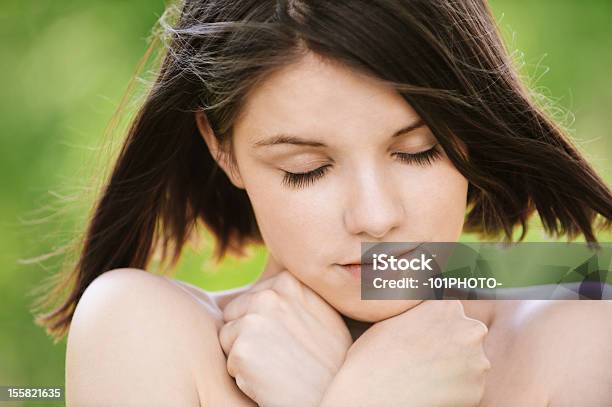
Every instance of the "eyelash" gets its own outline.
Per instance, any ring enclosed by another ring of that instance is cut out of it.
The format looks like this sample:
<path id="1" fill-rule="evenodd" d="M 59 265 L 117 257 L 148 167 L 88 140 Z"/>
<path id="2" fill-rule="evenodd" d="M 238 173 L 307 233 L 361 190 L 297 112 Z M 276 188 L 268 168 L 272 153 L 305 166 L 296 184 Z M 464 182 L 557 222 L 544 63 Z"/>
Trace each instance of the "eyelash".
<path id="1" fill-rule="evenodd" d="M 316 181 L 324 176 L 330 166 L 329 164 L 308 172 L 302 173 L 293 173 L 285 171 L 283 182 L 284 185 L 298 189 L 311 185 Z M 411 154 L 409 153 L 394 153 L 400 161 L 409 164 L 414 164 L 420 166 L 424 166 L 429 165 L 442 156 L 436 145 L 429 149 L 418 153 Z"/>

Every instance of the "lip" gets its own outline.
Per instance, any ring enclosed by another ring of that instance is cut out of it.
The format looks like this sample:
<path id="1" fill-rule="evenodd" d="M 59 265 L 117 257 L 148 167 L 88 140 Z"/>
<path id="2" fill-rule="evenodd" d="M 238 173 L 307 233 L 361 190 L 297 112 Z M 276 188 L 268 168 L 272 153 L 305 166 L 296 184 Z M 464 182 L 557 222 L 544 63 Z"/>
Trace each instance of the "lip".
<path id="1" fill-rule="evenodd" d="M 425 243 L 426 242 L 415 243 L 404 245 L 401 247 L 389 247 L 388 243 L 394 243 L 392 242 L 385 243 L 380 243 L 371 247 L 364 253 L 364 257 L 368 258 L 378 251 L 386 253 L 395 257 L 402 257 L 412 252 Z M 370 262 L 361 264 L 361 259 L 351 261 L 344 263 L 337 263 L 336 265 L 353 276 L 360 279 L 363 271 L 361 269 L 362 265 L 371 266 L 364 270 L 362 274 L 372 273 L 372 263 Z M 379 250 L 384 248 L 384 250 Z"/>
<path id="2" fill-rule="evenodd" d="M 361 279 L 361 269 L 362 265 L 360 264 L 353 264 L 339 265 L 338 263 L 337 267 L 338 266 L 345 272 L 357 279 Z"/>
<path id="3" fill-rule="evenodd" d="M 389 247 L 389 243 L 396 243 L 394 242 L 388 242 L 386 243 L 379 243 L 369 248 L 364 252 L 364 257 L 368 258 L 372 258 L 372 255 L 378 252 L 382 252 L 386 253 L 391 256 L 400 257 L 408 254 L 424 244 L 425 242 L 406 244 L 402 243 L 402 247 Z M 341 266 L 356 265 L 361 265 L 361 256 L 359 258 L 344 262 L 340 263 L 335 263 Z M 372 262 L 367 262 L 366 264 L 372 264 Z"/>

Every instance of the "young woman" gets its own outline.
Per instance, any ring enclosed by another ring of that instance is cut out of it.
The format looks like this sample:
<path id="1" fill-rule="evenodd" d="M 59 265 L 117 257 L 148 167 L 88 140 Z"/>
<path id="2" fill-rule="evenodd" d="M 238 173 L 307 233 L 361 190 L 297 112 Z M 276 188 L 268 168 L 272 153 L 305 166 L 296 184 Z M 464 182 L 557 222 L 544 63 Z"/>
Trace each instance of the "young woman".
<path id="1" fill-rule="evenodd" d="M 341 405 L 488 406 L 611 406 L 612 306 L 604 301 L 360 301 L 359 266 L 361 241 L 453 242 L 465 231 L 479 231 L 483 237 L 511 237 L 518 224 L 525 234 L 527 221 L 536 210 L 549 234 L 596 241 L 596 226 L 611 228 L 612 193 L 563 133 L 530 98 L 514 71 L 485 1 L 406 1 L 398 0 L 298 1 L 186 0 L 174 25 L 162 20 L 170 38 L 159 74 L 134 122 L 90 222 L 78 264 L 62 286 L 70 289 L 62 305 L 40 319 L 57 336 L 69 330 L 66 373 L 68 405 L 192 405 L 337 406 Z M 218 259 L 251 243 L 264 243 L 271 255 L 258 283 L 223 293 L 209 293 L 182 282 L 143 271 L 156 249 L 170 266 L 179 256 L 183 245 L 201 222 L 217 237 Z"/>

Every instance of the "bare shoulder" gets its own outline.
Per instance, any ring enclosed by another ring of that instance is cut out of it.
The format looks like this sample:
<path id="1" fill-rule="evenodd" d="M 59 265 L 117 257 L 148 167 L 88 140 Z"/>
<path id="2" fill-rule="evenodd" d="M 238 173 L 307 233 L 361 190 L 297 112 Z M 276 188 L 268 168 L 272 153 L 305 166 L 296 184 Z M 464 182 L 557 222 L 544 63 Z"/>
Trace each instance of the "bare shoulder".
<path id="1" fill-rule="evenodd" d="M 548 393 L 551 407 L 580 405 L 586 407 L 593 406 L 612 405 L 612 369 L 612 301 L 527 301 L 522 308 L 519 339 L 516 340 L 526 351 L 531 361 L 541 369 L 550 385 Z"/>
<path id="2" fill-rule="evenodd" d="M 210 400 L 221 396 L 241 400 L 245 398 L 227 373 L 225 357 L 217 339 L 218 319 L 186 292 L 163 277 L 137 269 L 118 269 L 104 273 L 91 283 L 84 293 L 76 309 L 69 332 L 66 362 L 66 385 L 68 405 L 88 406 L 193 405 L 208 405 Z"/>

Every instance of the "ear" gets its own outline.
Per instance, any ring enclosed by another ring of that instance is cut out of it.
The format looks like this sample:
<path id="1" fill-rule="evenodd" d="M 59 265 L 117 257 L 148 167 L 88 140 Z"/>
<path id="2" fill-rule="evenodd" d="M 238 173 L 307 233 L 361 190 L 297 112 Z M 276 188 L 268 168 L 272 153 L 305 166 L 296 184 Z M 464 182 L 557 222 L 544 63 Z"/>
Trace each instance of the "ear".
<path id="1" fill-rule="evenodd" d="M 199 132 L 204 139 L 212 156 L 228 177 L 234 186 L 241 189 L 244 189 L 244 184 L 240 175 L 238 168 L 232 164 L 229 152 L 225 151 L 220 145 L 211 128 L 207 118 L 203 111 L 199 111 L 195 113 L 195 118 Z"/>

